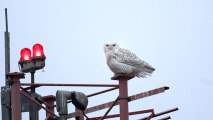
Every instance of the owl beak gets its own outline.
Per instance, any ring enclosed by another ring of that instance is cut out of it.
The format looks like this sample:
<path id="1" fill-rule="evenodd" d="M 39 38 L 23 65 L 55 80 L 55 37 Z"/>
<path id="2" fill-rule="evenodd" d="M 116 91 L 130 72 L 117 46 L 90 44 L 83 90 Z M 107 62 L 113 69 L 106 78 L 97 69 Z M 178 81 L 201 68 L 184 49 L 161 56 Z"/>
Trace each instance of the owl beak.
<path id="1" fill-rule="evenodd" d="M 114 47 L 109 47 L 110 50 L 114 49 L 112 48 Z"/>

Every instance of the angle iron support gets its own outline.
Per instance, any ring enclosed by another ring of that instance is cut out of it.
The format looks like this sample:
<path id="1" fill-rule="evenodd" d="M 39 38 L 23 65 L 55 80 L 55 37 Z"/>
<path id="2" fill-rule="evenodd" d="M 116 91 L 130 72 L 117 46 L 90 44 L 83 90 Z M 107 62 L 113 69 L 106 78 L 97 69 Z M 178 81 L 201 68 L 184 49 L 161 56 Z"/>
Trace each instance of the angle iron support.
<path id="1" fill-rule="evenodd" d="M 21 104 L 20 89 L 20 79 L 24 78 L 25 77 L 24 75 L 26 74 L 22 73 L 15 72 L 13 73 L 7 73 L 6 77 L 10 79 L 11 79 L 11 99 L 12 103 L 11 101 L 12 111 L 12 120 L 21 120 Z"/>

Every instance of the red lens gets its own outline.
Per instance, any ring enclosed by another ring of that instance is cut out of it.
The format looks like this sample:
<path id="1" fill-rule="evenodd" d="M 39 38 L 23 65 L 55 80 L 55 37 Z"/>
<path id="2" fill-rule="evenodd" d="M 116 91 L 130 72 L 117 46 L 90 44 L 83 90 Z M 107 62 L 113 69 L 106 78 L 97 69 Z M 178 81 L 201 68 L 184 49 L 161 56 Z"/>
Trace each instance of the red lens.
<path id="1" fill-rule="evenodd" d="M 31 52 L 29 48 L 23 48 L 20 53 L 20 57 L 21 55 L 20 60 L 31 60 L 32 59 L 31 54 Z"/>
<path id="2" fill-rule="evenodd" d="M 43 47 L 41 44 L 35 44 L 33 47 L 33 57 L 37 57 L 44 56 Z"/>

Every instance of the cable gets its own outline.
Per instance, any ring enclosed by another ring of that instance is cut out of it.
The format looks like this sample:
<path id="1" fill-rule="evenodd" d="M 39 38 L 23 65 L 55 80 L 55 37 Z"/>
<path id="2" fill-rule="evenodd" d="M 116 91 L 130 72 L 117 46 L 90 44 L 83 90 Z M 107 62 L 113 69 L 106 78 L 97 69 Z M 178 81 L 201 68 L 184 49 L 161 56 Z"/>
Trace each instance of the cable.
<path id="1" fill-rule="evenodd" d="M 90 118 L 86 115 L 84 111 L 82 111 L 83 115 L 88 119 L 86 120 L 90 120 Z"/>

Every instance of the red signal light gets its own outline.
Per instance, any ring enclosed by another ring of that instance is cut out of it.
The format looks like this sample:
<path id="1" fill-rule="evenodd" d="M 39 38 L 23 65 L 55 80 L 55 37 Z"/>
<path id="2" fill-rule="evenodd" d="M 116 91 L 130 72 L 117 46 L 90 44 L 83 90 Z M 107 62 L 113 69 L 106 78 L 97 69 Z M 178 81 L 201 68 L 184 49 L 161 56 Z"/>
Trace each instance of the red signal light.
<path id="1" fill-rule="evenodd" d="M 43 68 L 44 66 L 45 68 L 45 60 L 46 58 L 44 54 L 43 47 L 41 44 L 35 44 L 33 47 L 33 53 L 31 56 L 31 50 L 28 48 L 23 48 L 20 53 L 21 54 L 20 61 L 18 62 L 21 69 L 20 69 L 21 71 L 26 73 L 28 72 L 32 72 Z"/>
<path id="2" fill-rule="evenodd" d="M 28 48 L 23 48 L 20 53 L 20 57 L 21 55 L 20 60 L 25 60 L 29 61 L 32 60 L 31 54 L 31 50 Z"/>
<path id="3" fill-rule="evenodd" d="M 40 44 L 35 44 L 33 47 L 33 57 L 39 57 L 44 56 L 43 46 Z"/>

